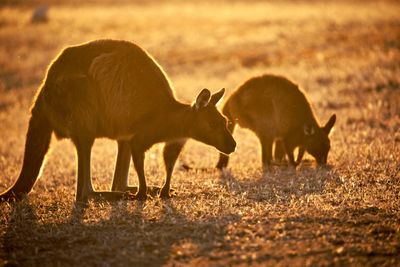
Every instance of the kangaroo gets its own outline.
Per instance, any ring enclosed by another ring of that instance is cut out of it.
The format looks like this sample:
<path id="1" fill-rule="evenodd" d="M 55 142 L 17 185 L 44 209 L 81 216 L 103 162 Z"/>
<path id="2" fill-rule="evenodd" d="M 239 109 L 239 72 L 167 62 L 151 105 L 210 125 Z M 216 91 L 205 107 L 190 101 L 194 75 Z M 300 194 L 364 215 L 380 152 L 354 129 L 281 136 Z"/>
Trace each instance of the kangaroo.
<path id="1" fill-rule="evenodd" d="M 265 170 L 271 164 L 273 143 L 275 140 L 275 147 L 274 156 L 277 161 L 282 160 L 286 153 L 291 165 L 296 166 L 300 163 L 305 152 L 306 151 L 312 155 L 316 160 L 318 164 L 326 164 L 329 150 L 330 150 L 330 141 L 328 136 L 336 120 L 336 114 L 332 115 L 324 127 L 320 127 L 314 115 L 310 105 L 305 96 L 296 84 L 283 77 L 271 75 L 263 75 L 263 76 L 252 78 L 240 86 L 229 98 L 223 108 L 222 113 L 229 119 L 228 128 L 232 134 L 237 124 L 253 131 L 260 140 L 262 152 L 262 163 Z M 221 169 L 227 166 L 229 158 L 227 155 L 220 154 L 219 162 L 216 167 Z M 295 162 L 293 152 L 296 147 L 299 147 L 297 160 Z"/>
<path id="2" fill-rule="evenodd" d="M 50 65 L 45 78 L 37 93 L 32 107 L 27 134 L 22 169 L 16 182 L 7 191 L 0 195 L 3 200 L 19 199 L 29 193 L 37 179 L 53 133 L 59 138 L 70 138 L 75 146 L 77 157 L 77 178 L 76 201 L 86 201 L 89 197 L 113 200 L 123 199 L 128 195 L 122 191 L 130 191 L 126 183 L 131 156 L 140 182 L 134 199 L 147 199 L 147 188 L 144 170 L 145 151 L 156 143 L 165 142 L 164 155 L 166 178 L 160 193 L 161 197 L 168 197 L 170 193 L 170 181 L 175 162 L 186 139 L 191 138 L 215 147 L 223 153 L 230 153 L 234 151 L 236 144 L 231 134 L 227 129 L 225 117 L 221 115 L 215 106 L 224 94 L 224 89 L 212 95 L 208 89 L 202 89 L 193 105 L 181 103 L 174 96 L 173 90 L 167 77 L 163 70 L 149 54 L 134 43 L 120 40 L 97 40 L 82 44 L 65 48 Z M 112 191 L 97 192 L 93 189 L 90 170 L 91 149 L 95 138 L 108 138 L 118 141 L 118 153 Z"/>

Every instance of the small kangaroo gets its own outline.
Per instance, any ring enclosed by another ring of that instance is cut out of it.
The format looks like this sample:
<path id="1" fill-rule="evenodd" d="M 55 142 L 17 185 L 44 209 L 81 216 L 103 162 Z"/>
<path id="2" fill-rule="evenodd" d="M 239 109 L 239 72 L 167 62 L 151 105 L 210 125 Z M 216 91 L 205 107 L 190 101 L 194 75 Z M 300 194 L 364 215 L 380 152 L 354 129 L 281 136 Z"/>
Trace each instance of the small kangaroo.
<path id="1" fill-rule="evenodd" d="M 132 190 L 126 185 L 131 155 L 139 180 L 139 186 L 134 199 L 147 199 L 147 188 L 144 170 L 145 151 L 157 142 L 166 142 L 164 149 L 164 158 L 166 173 L 166 179 L 160 193 L 160 197 L 169 197 L 172 171 L 186 138 L 192 138 L 215 147 L 223 153 L 234 152 L 236 144 L 231 134 L 227 129 L 225 117 L 220 114 L 215 106 L 224 94 L 224 88 L 212 96 L 208 89 L 202 89 L 193 105 L 180 103 L 175 98 L 169 81 L 162 69 L 148 53 L 133 43 L 119 40 L 98 40 L 65 48 L 49 66 L 45 79 L 37 93 L 31 111 L 31 116 L 27 133 L 22 170 L 16 182 L 4 193 L 0 195 L 2 200 L 19 199 L 29 193 L 37 179 L 53 133 L 59 138 L 70 138 L 76 147 L 77 157 L 77 180 L 76 201 L 85 201 L 90 197 L 116 201 L 127 196 L 125 191 Z M 92 185 L 90 167 L 91 149 L 95 139 L 103 137 L 118 141 L 118 152 L 112 188 L 113 191 L 95 192 Z"/>
<path id="2" fill-rule="evenodd" d="M 283 77 L 271 75 L 263 75 L 263 76 L 252 78 L 239 87 L 229 98 L 223 108 L 223 114 L 229 119 L 228 129 L 232 134 L 237 124 L 253 131 L 258 137 L 260 141 L 262 150 L 262 163 L 265 170 L 271 164 L 273 143 L 275 140 L 275 145 L 274 158 L 279 161 L 282 160 L 286 153 L 289 159 L 290 165 L 296 166 L 300 163 L 305 151 L 311 154 L 316 160 L 318 164 L 326 164 L 329 150 L 330 150 L 330 141 L 328 136 L 336 120 L 336 114 L 332 115 L 324 127 L 320 127 L 306 98 L 297 85 Z M 229 158 L 227 155 L 220 154 L 219 162 L 216 167 L 221 169 L 227 166 Z M 295 162 L 293 152 L 296 147 L 299 147 L 299 154 Z"/>

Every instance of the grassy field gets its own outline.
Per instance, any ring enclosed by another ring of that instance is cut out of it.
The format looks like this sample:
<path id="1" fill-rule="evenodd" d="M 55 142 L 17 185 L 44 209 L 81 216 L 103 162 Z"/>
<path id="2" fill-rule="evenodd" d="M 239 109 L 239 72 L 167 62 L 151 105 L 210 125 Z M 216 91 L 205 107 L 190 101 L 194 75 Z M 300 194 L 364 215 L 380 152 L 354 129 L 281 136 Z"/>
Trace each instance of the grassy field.
<path id="1" fill-rule="evenodd" d="M 252 132 L 240 128 L 233 134 L 239 145 L 226 171 L 220 172 L 213 168 L 218 160 L 218 152 L 212 148 L 190 140 L 181 155 L 173 176 L 172 184 L 179 194 L 169 201 L 154 199 L 143 202 L 124 201 L 112 203 L 90 202 L 87 207 L 75 205 L 75 153 L 71 141 L 54 139 L 42 175 L 29 195 L 19 203 L 0 203 L 0 265 L 45 266 L 85 265 L 108 266 L 202 266 L 257 265 L 262 266 L 347 265 L 400 266 L 400 16 L 400 4 L 395 1 L 283 1 L 261 2 L 256 1 L 212 2 L 190 1 L 155 1 L 116 5 L 104 1 L 88 5 L 61 4 L 50 7 L 48 23 L 30 24 L 32 6 L 11 5 L 0 8 L 0 192 L 6 190 L 17 178 L 20 170 L 31 101 L 45 74 L 47 66 L 63 47 L 99 38 L 114 38 L 134 41 L 150 52 L 164 68 L 174 85 L 177 98 L 190 103 L 204 86 L 215 91 L 225 86 L 228 95 L 247 78 L 265 73 L 282 74 L 301 84 L 322 124 L 335 112 L 338 119 L 331 137 L 332 147 L 328 161 L 330 168 L 318 169 L 309 154 L 296 170 L 279 166 L 264 175 L 261 170 L 259 142 Z M 110 187 L 116 153 L 116 143 L 109 140 L 97 140 L 94 146 L 92 172 L 96 189 L 106 190 Z M 161 185 L 163 180 L 162 145 L 157 145 L 147 152 L 145 171 L 150 184 Z M 131 166 L 130 183 L 137 184 L 136 174 Z M 185 170 L 184 165 L 193 166 L 191 170 Z"/>

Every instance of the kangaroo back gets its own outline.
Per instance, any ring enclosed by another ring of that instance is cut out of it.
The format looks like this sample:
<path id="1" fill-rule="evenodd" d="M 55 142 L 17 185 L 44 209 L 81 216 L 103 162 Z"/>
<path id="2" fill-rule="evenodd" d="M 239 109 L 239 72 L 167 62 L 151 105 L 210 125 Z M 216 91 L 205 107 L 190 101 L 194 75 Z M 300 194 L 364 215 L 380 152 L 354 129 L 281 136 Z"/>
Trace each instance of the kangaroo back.
<path id="1" fill-rule="evenodd" d="M 239 125 L 255 130 L 259 129 L 261 132 L 263 127 L 269 127 L 265 131 L 269 131 L 273 135 L 278 136 L 285 135 L 297 127 L 301 128 L 304 122 L 314 122 L 316 121 L 309 104 L 304 95 L 299 89 L 297 85 L 282 77 L 271 75 L 264 75 L 264 76 L 253 78 L 247 81 L 242 85 L 238 89 L 230 98 L 227 103 L 230 113 L 234 115 L 238 120 Z"/>
<path id="2" fill-rule="evenodd" d="M 44 105 L 57 136 L 66 137 L 85 134 L 89 136 L 106 137 L 116 139 L 130 136 L 135 128 L 140 127 L 143 122 L 163 112 L 176 103 L 171 86 L 167 77 L 160 66 L 143 49 L 132 43 L 124 41 L 108 40 L 100 40 L 77 46 L 66 48 L 50 66 L 42 92 Z"/>
<path id="3" fill-rule="evenodd" d="M 11 199 L 19 199 L 26 194 L 29 193 L 37 179 L 50 143 L 52 131 L 52 128 L 43 112 L 34 107 L 32 110 L 32 115 L 30 119 L 26 139 L 24 156 L 22 169 L 18 178 L 11 188 L 4 193 L 0 195 L 0 200 L 7 201 Z"/>

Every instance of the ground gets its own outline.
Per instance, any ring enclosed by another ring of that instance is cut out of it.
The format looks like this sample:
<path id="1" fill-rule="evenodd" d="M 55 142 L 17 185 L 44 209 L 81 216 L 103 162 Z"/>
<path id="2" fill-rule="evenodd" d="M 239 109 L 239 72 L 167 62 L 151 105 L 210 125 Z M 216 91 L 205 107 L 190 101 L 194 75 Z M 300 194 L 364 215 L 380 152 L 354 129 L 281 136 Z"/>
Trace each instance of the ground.
<path id="1" fill-rule="evenodd" d="M 30 18 L 35 5 L 18 1 L 7 1 L 0 8 L 0 190 L 5 191 L 17 178 L 21 166 L 30 105 L 51 61 L 63 47 L 99 38 L 114 38 L 134 41 L 152 54 L 168 74 L 175 88 L 176 97 L 189 103 L 204 86 L 215 91 L 225 86 L 228 96 L 243 82 L 253 76 L 268 73 L 284 75 L 300 84 L 322 124 L 335 112 L 337 123 L 330 137 L 332 146 L 327 168 L 318 168 L 309 154 L 297 169 L 278 166 L 263 174 L 261 170 L 259 143 L 253 133 L 239 128 L 234 135 L 238 146 L 227 169 L 221 172 L 213 168 L 218 160 L 218 150 L 190 140 L 179 159 L 171 182 L 178 194 L 170 200 L 153 199 L 148 201 L 90 202 L 87 206 L 75 205 L 75 151 L 70 141 L 53 139 L 42 175 L 29 195 L 21 202 L 0 204 L 0 265 L 43 266 L 89 265 L 104 266 L 179 266 L 184 265 L 207 266 L 371 265 L 388 266 L 400 265 L 400 32 L 399 3 L 395 1 L 209 1 L 157 1 L 114 4 L 110 1 L 102 0 L 79 6 L 77 1 L 50 6 L 48 23 L 31 23 Z M 97 140 L 94 147 L 92 171 L 95 188 L 105 190 L 110 188 L 116 152 L 116 143 L 109 140 Z M 145 171 L 150 184 L 162 185 L 164 175 L 161 154 L 163 145 L 155 145 L 147 154 Z M 137 184 L 136 174 L 131 166 L 130 183 Z"/>

